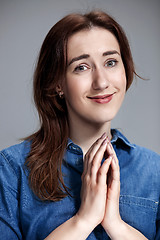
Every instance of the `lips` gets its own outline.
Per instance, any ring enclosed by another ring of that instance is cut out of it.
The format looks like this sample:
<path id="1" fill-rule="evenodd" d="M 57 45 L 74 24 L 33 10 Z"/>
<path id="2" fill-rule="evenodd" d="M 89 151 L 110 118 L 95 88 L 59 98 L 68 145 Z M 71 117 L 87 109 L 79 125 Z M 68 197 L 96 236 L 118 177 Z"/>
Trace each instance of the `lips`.
<path id="1" fill-rule="evenodd" d="M 108 94 L 106 95 L 99 95 L 91 97 L 88 98 L 92 99 L 103 99 L 111 96 L 112 95 L 114 94 Z"/>
<path id="2" fill-rule="evenodd" d="M 103 103 L 107 103 L 111 101 L 113 97 L 113 95 L 114 93 L 110 94 L 102 95 L 97 95 L 92 97 L 88 97 L 88 98 L 97 103 L 101 103 L 102 104 Z"/>

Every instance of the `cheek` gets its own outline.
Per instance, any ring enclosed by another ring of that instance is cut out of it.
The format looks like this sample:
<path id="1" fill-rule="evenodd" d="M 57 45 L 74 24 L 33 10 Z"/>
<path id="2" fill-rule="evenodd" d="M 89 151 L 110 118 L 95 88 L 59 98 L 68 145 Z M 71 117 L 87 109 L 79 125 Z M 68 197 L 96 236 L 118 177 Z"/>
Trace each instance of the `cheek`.
<path id="1" fill-rule="evenodd" d="M 66 83 L 64 87 L 64 93 L 66 101 L 66 103 L 70 105 L 74 105 L 78 100 L 81 94 L 81 89 L 79 85 L 76 81 L 73 80 L 75 79 L 68 79 L 70 80 L 66 81 Z"/>
<path id="2" fill-rule="evenodd" d="M 117 86 L 121 91 L 126 92 L 126 87 L 127 83 L 125 70 L 124 69 L 120 71 L 119 72 L 117 76 Z"/>
<path id="3" fill-rule="evenodd" d="M 124 89 L 125 92 L 126 90 L 127 83 L 125 70 L 124 70 L 121 76 L 122 82 Z"/>
<path id="4" fill-rule="evenodd" d="M 81 77 L 75 76 L 73 77 L 69 76 L 65 83 L 64 90 L 65 96 L 71 98 L 69 97 L 74 97 L 74 96 L 76 97 L 81 96 L 83 97 L 88 89 L 89 89 L 89 85 L 88 81 L 85 80 L 87 80 L 86 77 Z"/>
<path id="5" fill-rule="evenodd" d="M 126 77 L 124 73 L 116 73 L 116 75 L 112 76 L 112 84 L 117 90 L 121 92 L 121 93 L 126 92 Z"/>
<path id="6" fill-rule="evenodd" d="M 74 79 L 73 79 L 69 76 L 67 76 L 65 80 L 65 82 L 63 88 L 65 96 L 68 97 L 74 93 L 76 89 L 76 84 L 74 83 Z"/>

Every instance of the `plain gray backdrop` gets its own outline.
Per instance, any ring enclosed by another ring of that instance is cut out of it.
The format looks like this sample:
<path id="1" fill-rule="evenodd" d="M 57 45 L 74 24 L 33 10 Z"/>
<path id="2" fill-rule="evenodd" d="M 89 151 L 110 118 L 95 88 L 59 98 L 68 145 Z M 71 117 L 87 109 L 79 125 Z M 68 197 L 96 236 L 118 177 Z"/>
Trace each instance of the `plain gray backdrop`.
<path id="1" fill-rule="evenodd" d="M 159 139 L 160 131 L 160 48 L 160 1 L 158 0 L 64 0 L 44 0 L 1 0 L 0 3 L 0 149 L 10 146 L 19 142 L 19 139 L 28 136 L 34 131 L 38 129 L 38 119 L 36 111 L 34 107 L 32 96 L 32 78 L 37 57 L 39 50 L 44 39 L 50 28 L 61 18 L 65 15 L 72 12 L 85 12 L 94 9 L 101 9 L 108 12 L 118 21 L 125 31 L 128 37 L 131 47 L 137 73 L 148 80 L 137 79 L 127 93 L 125 100 L 117 116 L 113 121 L 112 126 L 121 130 L 132 143 L 135 143 L 153 150 L 160 154 L 160 143 Z"/>

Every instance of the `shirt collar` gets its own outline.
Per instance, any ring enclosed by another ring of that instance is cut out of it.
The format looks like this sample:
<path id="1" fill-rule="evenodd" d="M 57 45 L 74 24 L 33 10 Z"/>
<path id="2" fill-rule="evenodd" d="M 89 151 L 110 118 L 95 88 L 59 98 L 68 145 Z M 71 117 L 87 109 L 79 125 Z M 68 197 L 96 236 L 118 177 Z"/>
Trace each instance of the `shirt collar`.
<path id="1" fill-rule="evenodd" d="M 69 145 L 73 143 L 71 139 L 69 138 L 68 137 L 67 147 L 67 149 Z"/>
<path id="2" fill-rule="evenodd" d="M 72 140 L 69 138 L 68 137 L 67 149 L 74 153 L 78 154 L 79 155 L 83 154 L 83 152 L 81 148 L 82 147 L 77 146 L 79 145 L 74 144 Z"/>
<path id="3" fill-rule="evenodd" d="M 128 140 L 121 132 L 116 129 L 111 129 L 112 138 L 111 143 L 117 143 L 119 139 L 120 141 L 121 139 L 121 142 L 125 145 L 130 148 L 135 148 L 134 144 L 131 144 Z"/>
<path id="4" fill-rule="evenodd" d="M 119 131 L 116 129 L 111 129 L 112 138 L 111 143 L 115 144 L 119 142 L 120 139 L 122 145 L 123 144 L 127 146 L 125 147 L 134 148 L 135 148 L 135 146 L 129 142 L 127 138 Z M 73 141 L 69 138 L 68 137 L 67 149 L 69 149 L 80 154 L 82 153 L 82 149 L 77 145 L 73 143 Z"/>

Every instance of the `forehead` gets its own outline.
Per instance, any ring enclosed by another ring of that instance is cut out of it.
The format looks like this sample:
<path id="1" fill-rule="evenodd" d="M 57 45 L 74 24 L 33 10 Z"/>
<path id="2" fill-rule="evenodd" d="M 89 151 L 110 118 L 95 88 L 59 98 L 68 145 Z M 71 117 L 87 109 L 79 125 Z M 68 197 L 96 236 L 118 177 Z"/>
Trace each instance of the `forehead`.
<path id="1" fill-rule="evenodd" d="M 100 53 L 110 50 L 117 50 L 120 54 L 120 49 L 119 44 L 115 36 L 109 31 L 105 29 L 97 27 L 94 27 L 88 30 L 83 30 L 78 32 L 74 34 L 68 39 L 67 48 L 67 54 L 69 58 L 75 55 L 76 54 L 80 54 L 85 53 L 89 54 Z"/>

